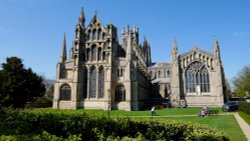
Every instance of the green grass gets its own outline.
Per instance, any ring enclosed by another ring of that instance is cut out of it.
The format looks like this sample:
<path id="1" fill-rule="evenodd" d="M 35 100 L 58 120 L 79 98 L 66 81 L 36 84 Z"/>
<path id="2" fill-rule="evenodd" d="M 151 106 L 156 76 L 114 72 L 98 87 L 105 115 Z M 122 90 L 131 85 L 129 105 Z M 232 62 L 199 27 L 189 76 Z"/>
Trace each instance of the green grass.
<path id="1" fill-rule="evenodd" d="M 200 117 L 196 116 L 180 117 L 174 117 L 154 118 L 154 120 L 175 120 L 180 121 L 191 122 L 208 125 L 211 128 L 213 128 L 223 132 L 227 134 L 230 138 L 230 140 L 235 141 L 246 141 L 246 139 L 237 122 L 233 115 L 221 115 L 217 116 Z"/>
<path id="2" fill-rule="evenodd" d="M 250 127 L 250 115 L 249 115 L 245 113 L 240 111 L 239 114 L 247 123 Z"/>
<path id="3" fill-rule="evenodd" d="M 156 110 L 157 115 L 161 116 L 165 116 L 182 115 L 198 115 L 200 111 L 201 108 L 169 108 L 171 109 L 168 108 L 164 109 Z M 151 114 L 150 110 L 142 111 L 130 111 L 116 110 L 112 110 L 111 112 L 110 110 L 110 115 L 113 116 L 151 116 Z M 108 114 L 108 111 L 98 110 L 77 110 L 80 111 L 84 111 L 88 113 L 93 113 L 98 114 L 96 113 Z M 220 108 L 209 108 L 212 109 L 216 109 L 220 111 Z"/>
<path id="4" fill-rule="evenodd" d="M 221 131 L 229 135 L 231 141 L 246 141 L 246 139 L 237 122 L 233 115 L 220 115 L 216 116 L 200 117 L 198 115 L 200 108 L 172 108 L 170 109 L 166 109 L 156 110 L 157 115 L 160 115 L 155 117 L 151 117 L 151 113 L 150 110 L 144 111 L 130 111 L 116 110 L 112 110 L 110 113 L 111 116 L 132 116 L 135 118 L 141 118 L 140 116 L 144 116 L 142 118 L 146 118 L 147 117 L 153 120 L 175 120 L 187 122 L 191 122 L 208 125 L 211 128 L 213 128 Z M 85 110 L 81 109 L 77 110 L 68 110 L 48 109 L 34 109 L 43 112 L 65 112 L 74 114 L 75 113 L 80 113 L 84 112 L 92 114 L 100 114 L 108 116 L 108 111 L 100 110 Z M 219 110 L 219 113 L 222 113 L 221 108 L 209 108 L 211 109 L 215 109 Z M 161 116 L 170 116 L 168 117 L 159 117 Z M 192 115 L 190 116 L 184 116 L 186 115 Z"/>

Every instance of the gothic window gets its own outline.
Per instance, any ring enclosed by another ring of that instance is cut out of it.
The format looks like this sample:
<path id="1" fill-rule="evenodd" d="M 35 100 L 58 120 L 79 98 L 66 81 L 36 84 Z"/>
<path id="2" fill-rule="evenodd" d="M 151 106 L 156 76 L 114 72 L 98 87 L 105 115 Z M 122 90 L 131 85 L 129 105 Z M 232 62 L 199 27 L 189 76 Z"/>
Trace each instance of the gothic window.
<path id="1" fill-rule="evenodd" d="M 170 72 L 171 71 L 167 70 L 167 77 L 170 77 Z"/>
<path id="2" fill-rule="evenodd" d="M 96 98 L 96 68 L 94 67 L 93 66 L 90 70 L 90 81 L 89 79 L 90 83 L 89 84 L 90 98 Z"/>
<path id="3" fill-rule="evenodd" d="M 64 78 L 63 79 L 67 78 L 67 73 L 66 69 L 62 68 L 60 71 L 60 78 Z"/>
<path id="4" fill-rule="evenodd" d="M 60 100 L 65 101 L 70 101 L 71 99 L 71 89 L 69 85 L 67 84 L 65 84 L 61 86 L 60 91 Z"/>
<path id="5" fill-rule="evenodd" d="M 105 37 L 105 33 L 102 34 L 102 38 L 104 41 Z"/>
<path id="6" fill-rule="evenodd" d="M 101 48 L 98 48 L 98 61 L 101 61 Z"/>
<path id="7" fill-rule="evenodd" d="M 92 33 L 92 40 L 96 40 L 96 29 L 94 29 Z"/>
<path id="8" fill-rule="evenodd" d="M 123 69 L 122 68 L 118 68 L 117 71 L 117 77 L 123 77 Z"/>
<path id="9" fill-rule="evenodd" d="M 84 68 L 83 77 L 83 98 L 86 98 L 87 96 L 87 90 L 88 76 L 88 71 L 86 67 Z"/>
<path id="10" fill-rule="evenodd" d="M 87 51 L 86 60 L 89 61 L 90 61 L 90 49 L 88 47 Z"/>
<path id="11" fill-rule="evenodd" d="M 115 90 L 115 101 L 118 102 L 125 101 L 126 99 L 126 92 L 124 86 L 120 85 L 122 86 L 117 86 Z"/>
<path id="12" fill-rule="evenodd" d="M 94 61 L 96 60 L 96 46 L 94 44 L 91 49 L 92 49 L 91 54 L 91 60 Z"/>
<path id="13" fill-rule="evenodd" d="M 106 59 L 106 53 L 104 51 L 102 56 L 104 57 L 102 58 L 104 62 Z"/>
<path id="14" fill-rule="evenodd" d="M 98 88 L 99 98 L 104 98 L 104 70 L 102 66 L 101 66 L 99 70 L 99 79 Z"/>
<path id="15" fill-rule="evenodd" d="M 186 92 L 189 93 L 197 93 L 210 92 L 210 87 L 209 74 L 207 68 L 199 62 L 195 62 L 191 64 L 186 71 L 185 76 Z"/>
<path id="16" fill-rule="evenodd" d="M 102 35 L 101 34 L 101 29 L 98 29 L 98 31 L 97 40 L 101 40 Z"/>
<path id="17" fill-rule="evenodd" d="M 91 30 L 89 30 L 87 36 L 87 40 L 91 40 Z"/>
<path id="18" fill-rule="evenodd" d="M 161 72 L 159 70 L 158 72 L 158 78 L 162 77 L 161 76 Z"/>

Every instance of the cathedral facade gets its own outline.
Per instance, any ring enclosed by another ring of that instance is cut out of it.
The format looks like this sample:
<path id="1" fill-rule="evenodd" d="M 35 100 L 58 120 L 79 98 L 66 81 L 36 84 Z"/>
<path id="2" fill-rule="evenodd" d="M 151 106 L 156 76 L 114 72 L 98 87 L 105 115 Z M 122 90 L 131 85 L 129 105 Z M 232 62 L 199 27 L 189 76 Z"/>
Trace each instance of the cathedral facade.
<path id="1" fill-rule="evenodd" d="M 221 106 L 224 101 L 225 88 L 223 67 L 221 62 L 218 41 L 215 41 L 213 52 L 206 52 L 201 50 L 196 47 L 186 53 L 179 55 L 176 40 L 172 46 L 171 63 L 151 63 L 151 49 L 149 44 L 145 38 L 142 44 L 139 43 L 139 29 L 127 27 L 121 29 L 121 39 L 119 43 L 117 32 L 117 28 L 111 24 L 104 26 L 100 21 L 96 14 L 86 28 L 85 25 L 85 18 L 83 10 L 82 10 L 77 24 L 75 28 L 75 39 L 73 45 L 70 49 L 69 55 L 67 58 L 66 39 L 64 35 L 59 61 L 56 67 L 56 79 L 53 103 L 53 108 L 68 109 L 75 109 L 79 108 L 90 109 L 100 109 L 109 110 L 114 109 L 129 110 L 138 110 L 154 104 L 169 103 L 173 106 L 179 106 L 184 104 L 188 106 Z"/>

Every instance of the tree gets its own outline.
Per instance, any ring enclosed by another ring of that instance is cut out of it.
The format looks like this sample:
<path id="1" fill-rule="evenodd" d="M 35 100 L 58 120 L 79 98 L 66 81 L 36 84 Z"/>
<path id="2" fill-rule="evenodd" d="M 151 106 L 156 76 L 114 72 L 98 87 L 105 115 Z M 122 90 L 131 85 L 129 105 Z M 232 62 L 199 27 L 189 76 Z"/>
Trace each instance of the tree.
<path id="1" fill-rule="evenodd" d="M 45 93 L 43 97 L 40 97 L 33 102 L 36 103 L 51 103 L 53 99 L 54 91 L 54 85 L 55 81 L 51 79 L 46 78 L 46 76 L 44 75 L 42 75 L 43 83 L 45 86 Z"/>
<path id="2" fill-rule="evenodd" d="M 233 83 L 235 88 L 236 95 L 240 97 L 244 97 L 249 95 L 250 93 L 250 65 L 245 67 L 241 70 L 240 70 L 236 77 L 233 79 Z"/>
<path id="3" fill-rule="evenodd" d="M 0 70 L 0 105 L 7 107 L 19 108 L 23 108 L 26 102 L 30 102 L 34 100 L 38 97 L 40 97 L 44 95 L 45 90 L 45 86 L 44 86 L 42 77 L 33 72 L 31 68 L 25 69 L 23 63 L 22 65 L 22 60 L 16 57 L 11 57 L 6 59 L 6 63 L 2 63 L 2 70 Z"/>
<path id="4" fill-rule="evenodd" d="M 232 97 L 232 91 L 231 86 L 228 79 L 225 79 L 226 89 L 227 98 L 228 97 Z"/>

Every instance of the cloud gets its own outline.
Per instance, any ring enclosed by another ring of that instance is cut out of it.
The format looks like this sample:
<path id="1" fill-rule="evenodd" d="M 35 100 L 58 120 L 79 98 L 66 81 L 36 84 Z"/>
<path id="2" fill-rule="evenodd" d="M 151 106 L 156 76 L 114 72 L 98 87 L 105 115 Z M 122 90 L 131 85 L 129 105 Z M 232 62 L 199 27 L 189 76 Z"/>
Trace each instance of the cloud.
<path id="1" fill-rule="evenodd" d="M 230 34 L 234 37 L 239 38 L 244 38 L 248 37 L 248 33 L 246 32 L 233 32 Z"/>

